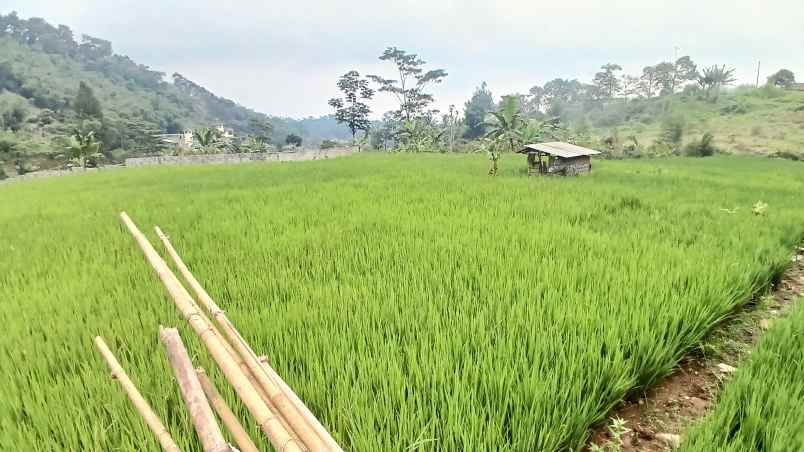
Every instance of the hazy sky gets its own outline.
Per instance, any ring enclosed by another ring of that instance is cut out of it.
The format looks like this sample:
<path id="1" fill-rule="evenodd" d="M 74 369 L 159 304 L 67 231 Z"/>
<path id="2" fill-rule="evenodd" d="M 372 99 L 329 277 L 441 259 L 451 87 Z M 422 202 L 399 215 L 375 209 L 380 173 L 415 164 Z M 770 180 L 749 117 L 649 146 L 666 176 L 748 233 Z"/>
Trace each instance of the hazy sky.
<path id="1" fill-rule="evenodd" d="M 450 75 L 433 92 L 442 111 L 451 103 L 461 107 L 480 81 L 487 81 L 495 96 L 529 89 L 557 77 L 590 80 L 600 66 L 611 61 L 620 64 L 627 72 L 638 73 L 642 67 L 688 53 L 699 66 L 724 63 L 736 68 L 740 83 L 755 81 L 757 60 L 762 60 L 761 79 L 784 66 L 804 78 L 804 5 L 801 0 L 660 0 L 464 1 L 425 1 L 201 0 L 1 0 L 0 12 L 17 11 L 21 17 L 41 16 L 52 23 L 64 23 L 77 31 L 113 41 L 114 50 L 165 73 L 179 72 L 212 91 L 244 105 L 269 114 L 298 117 L 331 113 L 327 100 L 338 94 L 335 84 L 338 76 L 349 70 L 392 76 L 391 66 L 376 59 L 388 45 L 417 53 L 434 68 L 444 68 Z M 380 94 L 371 104 L 377 113 L 393 108 L 393 99 Z"/>

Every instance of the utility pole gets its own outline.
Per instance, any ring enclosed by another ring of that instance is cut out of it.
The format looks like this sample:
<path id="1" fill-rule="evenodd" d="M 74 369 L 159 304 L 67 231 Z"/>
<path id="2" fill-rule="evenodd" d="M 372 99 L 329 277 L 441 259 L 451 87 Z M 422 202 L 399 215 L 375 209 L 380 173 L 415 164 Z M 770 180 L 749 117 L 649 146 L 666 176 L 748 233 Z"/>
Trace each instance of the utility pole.
<path id="1" fill-rule="evenodd" d="M 761 61 L 758 61 L 757 69 L 756 88 L 760 87 L 759 86 L 760 73 Z"/>

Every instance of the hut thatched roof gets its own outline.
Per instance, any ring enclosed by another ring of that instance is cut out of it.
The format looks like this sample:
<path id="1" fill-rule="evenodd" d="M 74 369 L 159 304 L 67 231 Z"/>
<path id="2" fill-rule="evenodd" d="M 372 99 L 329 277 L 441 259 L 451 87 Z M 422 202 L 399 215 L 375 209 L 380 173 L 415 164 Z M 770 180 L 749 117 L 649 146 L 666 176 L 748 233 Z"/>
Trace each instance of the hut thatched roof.
<path id="1" fill-rule="evenodd" d="M 544 154 L 551 155 L 562 158 L 572 158 L 582 156 L 588 156 L 600 154 L 599 151 L 594 150 L 568 143 L 560 142 L 550 142 L 546 143 L 526 144 L 523 149 L 517 152 L 523 154 L 537 153 L 539 152 Z"/>

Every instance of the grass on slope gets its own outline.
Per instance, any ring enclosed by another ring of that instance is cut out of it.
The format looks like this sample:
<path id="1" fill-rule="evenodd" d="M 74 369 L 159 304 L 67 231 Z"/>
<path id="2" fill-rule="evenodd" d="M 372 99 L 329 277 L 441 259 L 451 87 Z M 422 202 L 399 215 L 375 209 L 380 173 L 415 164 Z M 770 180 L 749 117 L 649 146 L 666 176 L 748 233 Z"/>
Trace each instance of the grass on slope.
<path id="1" fill-rule="evenodd" d="M 741 88 L 725 91 L 715 103 L 681 95 L 660 99 L 632 102 L 631 107 L 625 108 L 628 113 L 615 113 L 624 108 L 614 108 L 607 113 L 602 113 L 603 117 L 621 114 L 630 118 L 620 125 L 599 127 L 596 134 L 602 137 L 610 136 L 615 128 L 621 142 L 628 143 L 629 136 L 635 136 L 643 148 L 649 146 L 661 138 L 663 118 L 670 116 L 681 118 L 684 123 L 684 143 L 700 138 L 707 131 L 715 136 L 715 145 L 726 152 L 741 153 L 770 154 L 777 152 L 788 152 L 804 157 L 804 92 L 788 91 L 769 87 L 757 89 Z"/>
<path id="2" fill-rule="evenodd" d="M 246 413 L 179 315 L 116 216 L 124 208 L 145 230 L 157 223 L 168 233 L 194 272 L 256 349 L 263 353 L 349 450 L 551 450 L 580 448 L 589 428 L 631 389 L 661 378 L 713 325 L 775 278 L 804 230 L 804 166 L 755 158 L 730 158 L 595 162 L 595 174 L 581 178 L 526 178 L 523 158 L 504 156 L 499 178 L 485 177 L 487 160 L 475 155 L 360 155 L 343 159 L 292 164 L 131 169 L 0 186 L 0 231 L 4 232 L 0 260 L 0 361 L 0 450 L 144 450 L 158 447 L 92 349 L 91 336 L 103 335 L 184 450 L 199 450 L 157 337 L 157 325 L 178 325 L 197 362 L 206 367 L 240 416 Z M 767 217 L 752 216 L 750 207 L 760 199 L 769 204 Z"/>
<path id="3" fill-rule="evenodd" d="M 699 425 L 692 429 L 682 448 L 686 451 L 748 452 L 755 451 L 779 452 L 804 450 L 804 300 L 799 300 L 790 316 L 774 323 L 773 327 L 762 339 L 757 348 L 743 364 L 734 377 L 726 385 L 713 412 Z"/>

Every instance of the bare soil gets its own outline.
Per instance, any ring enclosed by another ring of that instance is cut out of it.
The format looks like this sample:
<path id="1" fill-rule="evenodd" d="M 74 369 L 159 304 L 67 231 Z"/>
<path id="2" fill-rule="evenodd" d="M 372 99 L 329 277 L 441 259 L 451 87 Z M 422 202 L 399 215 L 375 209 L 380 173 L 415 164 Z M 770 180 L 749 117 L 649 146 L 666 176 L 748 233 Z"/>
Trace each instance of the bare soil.
<path id="1" fill-rule="evenodd" d="M 672 450 L 682 438 L 686 429 L 706 414 L 715 401 L 718 392 L 740 362 L 750 351 L 764 331 L 771 327 L 774 320 L 784 315 L 794 300 L 804 295 L 804 248 L 797 248 L 791 259 L 791 265 L 784 273 L 781 280 L 769 295 L 748 305 L 722 324 L 705 340 L 700 349 L 695 350 L 683 358 L 675 370 L 664 380 L 643 394 L 638 394 L 624 402 L 610 414 L 607 421 L 593 429 L 586 451 L 594 444 L 600 446 L 616 442 L 609 429 L 612 420 L 618 418 L 624 420 L 626 431 L 619 440 L 619 450 L 624 452 L 639 451 L 655 452 Z"/>

